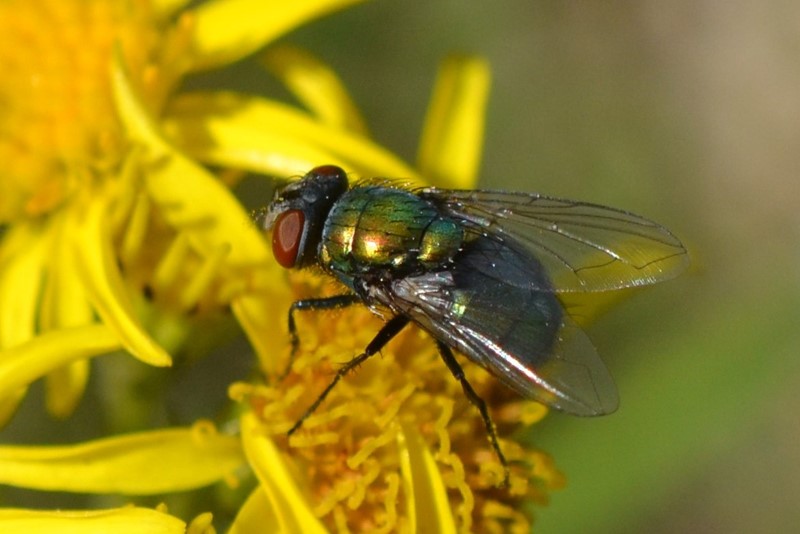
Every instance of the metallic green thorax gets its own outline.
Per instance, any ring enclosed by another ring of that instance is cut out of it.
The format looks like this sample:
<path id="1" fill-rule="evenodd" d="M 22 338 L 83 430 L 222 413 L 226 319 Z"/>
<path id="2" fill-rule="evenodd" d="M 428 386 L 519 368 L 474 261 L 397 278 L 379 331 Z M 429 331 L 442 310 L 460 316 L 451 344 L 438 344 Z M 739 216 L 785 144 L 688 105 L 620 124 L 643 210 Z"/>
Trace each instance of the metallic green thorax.
<path id="1" fill-rule="evenodd" d="M 323 267 L 339 273 L 350 274 L 365 273 L 387 267 L 398 273 L 422 271 L 441 265 L 450 260 L 460 249 L 464 236 L 463 229 L 454 221 L 441 215 L 434 205 L 405 190 L 370 185 L 354 187 L 337 200 L 330 212 L 323 228 L 318 257 Z"/>

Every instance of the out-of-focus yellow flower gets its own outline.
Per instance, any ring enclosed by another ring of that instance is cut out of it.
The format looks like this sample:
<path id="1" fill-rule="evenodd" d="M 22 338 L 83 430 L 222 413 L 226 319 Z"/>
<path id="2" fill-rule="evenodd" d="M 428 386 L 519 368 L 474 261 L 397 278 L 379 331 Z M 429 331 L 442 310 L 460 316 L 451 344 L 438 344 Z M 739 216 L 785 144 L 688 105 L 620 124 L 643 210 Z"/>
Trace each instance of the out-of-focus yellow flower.
<path id="1" fill-rule="evenodd" d="M 220 105 L 242 110 L 225 94 L 181 95 L 175 89 L 187 74 L 234 61 L 259 49 L 275 37 L 316 16 L 349 4 L 355 0 L 320 0 L 290 4 L 252 0 L 216 0 L 185 11 L 183 0 L 85 1 L 40 0 L 35 2 L 8 0 L 0 3 L 0 30 L 6 43 L 0 48 L 0 162 L 0 219 L 6 226 L 0 248 L 0 351 L 12 351 L 8 357 L 0 352 L 0 423 L 9 419 L 32 379 L 47 376 L 47 406 L 54 415 L 67 416 L 80 398 L 87 379 L 87 358 L 122 348 L 149 365 L 170 366 L 170 354 L 144 328 L 138 312 L 147 298 L 176 313 L 225 307 L 249 292 L 270 274 L 270 256 L 261 236 L 227 186 L 184 153 L 193 151 L 192 140 L 177 137 L 183 128 L 200 135 L 222 119 Z M 260 124 L 264 135 L 283 138 L 281 143 L 260 152 L 261 161 L 251 166 L 266 174 L 284 176 L 297 173 L 332 153 L 317 149 L 314 132 L 299 136 L 284 135 L 284 130 L 314 117 L 287 107 L 288 118 L 279 125 Z M 23 374 L 5 371 L 17 355 L 27 368 Z M 188 103 L 207 109 L 208 115 L 185 117 Z"/>
<path id="2" fill-rule="evenodd" d="M 143 309 L 153 309 L 174 320 L 230 307 L 257 353 L 264 382 L 233 384 L 229 392 L 240 408 L 241 438 L 217 432 L 209 423 L 119 436 L 72 446 L 0 446 L 0 483 L 47 491 L 149 495 L 194 489 L 221 480 L 235 486 L 248 463 L 258 481 L 231 527 L 231 532 L 396 531 L 528 531 L 529 519 L 521 510 L 522 502 L 546 500 L 547 492 L 563 482 L 547 456 L 524 448 L 510 438 L 520 422 L 530 424 L 545 415 L 543 407 L 514 398 L 483 371 L 467 365 L 470 381 L 490 405 L 511 470 L 510 489 L 496 487 L 503 475 L 480 420 L 424 333 L 410 329 L 387 347 L 383 354 L 343 381 L 292 440 L 284 435 L 330 377 L 332 368 L 361 351 L 380 325 L 367 311 L 358 309 L 300 317 L 302 346 L 289 376 L 276 381 L 289 350 L 284 321 L 291 300 L 328 290 L 318 279 L 303 273 L 288 277 L 271 259 L 265 240 L 227 186 L 209 168 L 231 169 L 271 176 L 297 176 L 322 163 L 336 164 L 359 176 L 390 176 L 448 187 L 473 187 L 479 160 L 489 74 L 486 64 L 474 58 L 453 58 L 444 64 L 431 104 L 415 170 L 369 139 L 363 121 L 335 74 L 309 54 L 290 47 L 272 47 L 263 54 L 263 64 L 292 91 L 305 110 L 259 97 L 226 92 L 177 92 L 186 74 L 224 65 L 255 52 L 286 31 L 355 0 L 315 0 L 296 3 L 258 0 L 214 0 L 187 9 L 185 0 L 7 0 L 0 3 L 0 68 L 4 73 L 0 91 L 0 218 L 6 226 L 0 242 L 0 423 L 10 418 L 30 383 L 45 376 L 48 410 L 56 416 L 68 417 L 83 394 L 90 358 L 122 348 L 148 365 L 170 366 L 169 352 L 184 341 L 178 334 L 165 346 L 144 326 Z M 4 532 L 72 529 L 134 532 L 213 531 L 206 513 L 187 526 L 161 509 L 125 508 L 98 512 L 40 512 L 0 509 L 0 526 Z"/>

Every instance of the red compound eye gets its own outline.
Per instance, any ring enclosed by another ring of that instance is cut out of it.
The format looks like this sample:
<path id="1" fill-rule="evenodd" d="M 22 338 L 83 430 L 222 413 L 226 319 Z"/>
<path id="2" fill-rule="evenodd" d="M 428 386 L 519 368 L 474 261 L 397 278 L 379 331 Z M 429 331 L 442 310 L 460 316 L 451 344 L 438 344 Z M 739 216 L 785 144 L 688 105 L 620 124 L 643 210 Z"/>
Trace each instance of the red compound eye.
<path id="1" fill-rule="evenodd" d="M 293 268 L 298 258 L 300 244 L 304 228 L 304 216 L 302 211 L 298 210 L 289 210 L 279 215 L 274 225 L 272 241 L 273 253 L 279 264 L 285 268 Z"/>

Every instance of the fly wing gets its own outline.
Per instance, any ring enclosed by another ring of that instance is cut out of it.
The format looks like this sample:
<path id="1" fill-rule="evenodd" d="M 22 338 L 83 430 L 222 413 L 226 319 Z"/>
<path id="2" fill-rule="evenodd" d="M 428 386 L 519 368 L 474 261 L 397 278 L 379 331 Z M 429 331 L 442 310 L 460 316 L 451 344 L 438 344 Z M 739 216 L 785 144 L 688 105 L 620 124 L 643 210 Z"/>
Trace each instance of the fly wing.
<path id="1" fill-rule="evenodd" d="M 511 241 L 519 244 L 520 259 L 532 256 L 540 261 L 548 275 L 551 291 L 605 291 L 651 284 L 674 277 L 688 265 L 687 251 L 680 241 L 665 228 L 645 218 L 609 207 L 530 194 L 493 191 L 463 191 L 426 188 L 418 191 L 419 195 L 434 203 L 446 214 L 461 222 L 470 232 L 501 242 Z"/>
<path id="2" fill-rule="evenodd" d="M 479 238 L 469 243 L 449 269 L 398 279 L 392 282 L 390 291 L 380 291 L 372 296 L 412 319 L 441 341 L 458 350 L 491 372 L 508 386 L 523 396 L 573 414 L 589 416 L 614 412 L 618 403 L 616 389 L 608 372 L 588 338 L 568 317 L 549 285 L 541 265 L 529 256 L 521 264 L 522 253 L 504 243 L 486 238 Z"/>

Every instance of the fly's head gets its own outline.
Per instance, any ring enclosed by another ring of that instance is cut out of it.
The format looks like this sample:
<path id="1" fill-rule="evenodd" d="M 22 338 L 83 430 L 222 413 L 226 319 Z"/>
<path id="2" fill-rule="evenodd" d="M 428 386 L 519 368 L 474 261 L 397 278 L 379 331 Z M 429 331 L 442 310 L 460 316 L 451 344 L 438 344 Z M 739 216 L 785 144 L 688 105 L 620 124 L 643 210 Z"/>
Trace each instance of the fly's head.
<path id="1" fill-rule="evenodd" d="M 337 166 L 326 165 L 317 167 L 307 173 L 301 180 L 291 183 L 277 191 L 264 220 L 264 230 L 272 230 L 272 243 L 273 253 L 279 264 L 285 268 L 301 268 L 317 263 L 317 252 L 325 221 L 334 203 L 348 188 L 348 180 L 345 172 Z"/>

